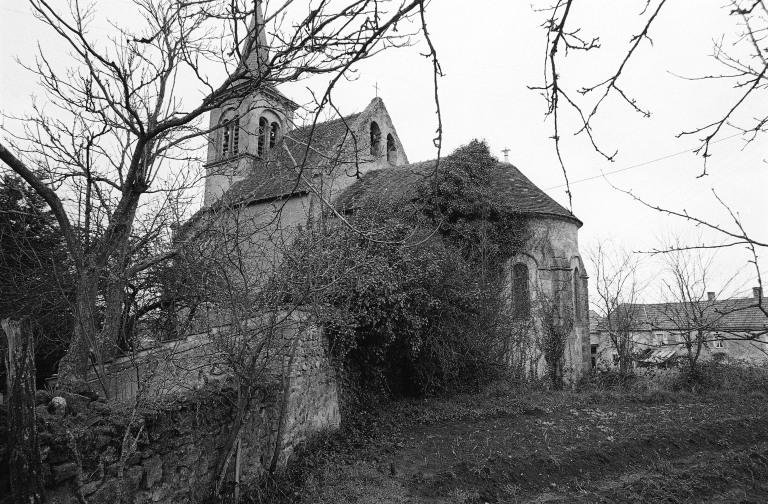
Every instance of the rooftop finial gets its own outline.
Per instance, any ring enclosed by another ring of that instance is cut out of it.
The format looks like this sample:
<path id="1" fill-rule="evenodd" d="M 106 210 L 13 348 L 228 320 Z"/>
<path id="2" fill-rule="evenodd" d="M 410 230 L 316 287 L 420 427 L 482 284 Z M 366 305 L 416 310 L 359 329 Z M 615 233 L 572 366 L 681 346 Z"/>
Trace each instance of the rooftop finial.
<path id="1" fill-rule="evenodd" d="M 511 150 L 507 147 L 506 147 L 501 151 L 504 155 L 504 162 L 507 163 L 509 162 L 508 155 L 510 151 Z"/>

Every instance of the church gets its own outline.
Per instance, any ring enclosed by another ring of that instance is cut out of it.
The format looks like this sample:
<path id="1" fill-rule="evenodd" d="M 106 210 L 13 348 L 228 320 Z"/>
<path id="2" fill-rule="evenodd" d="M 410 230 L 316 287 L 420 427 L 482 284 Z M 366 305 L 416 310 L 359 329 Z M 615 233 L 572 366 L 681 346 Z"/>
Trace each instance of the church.
<path id="1" fill-rule="evenodd" d="M 339 218 L 368 194 L 407 196 L 415 177 L 424 176 L 434 165 L 434 161 L 411 163 L 384 101 L 376 96 L 358 113 L 305 125 L 296 125 L 294 116 L 299 106 L 276 89 L 264 86 L 211 112 L 203 208 L 188 223 L 193 227 L 207 216 L 223 216 L 248 232 L 238 232 L 237 251 L 255 271 L 264 272 L 277 262 L 296 229 L 311 225 L 324 214 Z M 591 368 L 590 354 L 587 276 L 578 246 L 578 232 L 583 223 L 569 211 L 543 192 L 512 164 L 500 163 L 494 182 L 517 213 L 525 218 L 532 236 L 521 249 L 509 251 L 506 271 L 512 308 L 522 318 L 530 319 L 536 300 L 557 293 L 558 303 L 572 315 L 573 326 L 567 339 L 565 351 L 565 375 L 576 378 Z M 258 11 L 252 32 L 257 39 L 246 41 L 257 46 L 242 63 L 256 74 L 270 55 Z M 530 359 L 533 374 L 542 375 L 544 367 L 542 355 L 529 348 L 511 350 Z M 541 321 L 533 321 L 537 331 L 542 331 Z"/>

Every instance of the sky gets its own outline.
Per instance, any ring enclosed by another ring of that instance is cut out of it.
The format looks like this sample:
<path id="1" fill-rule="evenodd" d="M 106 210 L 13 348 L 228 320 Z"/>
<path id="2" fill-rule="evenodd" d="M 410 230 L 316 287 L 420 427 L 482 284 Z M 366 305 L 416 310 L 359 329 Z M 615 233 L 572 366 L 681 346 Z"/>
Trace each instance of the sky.
<path id="1" fill-rule="evenodd" d="M 729 41 L 737 31 L 724 0 L 668 2 L 650 34 L 654 44 L 643 43 L 619 82 L 652 115 L 644 119 L 614 97 L 608 100 L 595 123 L 595 136 L 605 151 L 619 150 L 613 163 L 596 154 L 584 137 L 572 135 L 579 128 L 572 113 L 563 112 L 562 149 L 573 192 L 573 212 L 585 223 L 580 232 L 580 247 L 584 256 L 601 241 L 635 251 L 649 251 L 675 235 L 687 240 L 720 241 L 718 236 L 645 207 L 612 186 L 629 190 L 651 203 L 703 217 L 731 229 L 730 217 L 713 196 L 712 189 L 738 213 L 745 227 L 757 240 L 768 241 L 767 209 L 768 179 L 768 141 L 764 136 L 747 146 L 738 136 L 715 144 L 708 166 L 709 176 L 699 178 L 703 160 L 690 152 L 697 144 L 698 136 L 676 137 L 676 133 L 710 122 L 731 105 L 739 93 L 729 83 L 681 79 L 723 71 L 711 56 L 713 40 L 725 35 Z M 503 159 L 502 149 L 509 148 L 509 160 L 549 195 L 567 207 L 563 175 L 555 154 L 551 121 L 545 115 L 547 103 L 531 86 L 542 85 L 546 35 L 541 26 L 546 16 L 536 8 L 547 6 L 549 1 L 487 0 L 433 0 L 428 8 L 427 23 L 445 75 L 439 81 L 444 155 L 475 138 L 486 140 L 494 154 Z M 424 43 L 383 53 L 361 65 L 355 79 L 340 86 L 333 99 L 345 114 L 362 110 L 377 93 L 383 98 L 411 162 L 434 158 L 435 112 L 430 61 L 424 57 Z M 585 35 L 600 35 L 601 49 L 584 54 L 571 54 L 561 66 L 561 81 L 572 90 L 604 80 L 618 66 L 632 35 L 641 29 L 643 0 L 580 0 L 571 14 Z M 66 59 L 66 52 L 31 14 L 26 1 L 2 0 L 0 4 L 0 110 L 17 114 L 29 109 L 36 81 L 15 60 L 32 61 L 37 41 L 49 55 Z M 756 279 L 745 250 L 738 248 L 717 253 L 711 290 L 719 290 L 729 277 L 738 274 L 722 295 L 748 295 Z M 643 274 L 648 287 L 644 300 L 658 300 L 657 278 L 661 269 L 658 257 L 644 256 Z M 128 0 L 98 0 L 98 12 L 119 23 L 130 11 Z M 322 82 L 310 80 L 284 86 L 281 91 L 299 103 L 309 101 L 309 89 L 321 89 Z M 749 102 L 745 114 L 766 113 L 765 103 Z M 725 129 L 722 138 L 732 136 L 735 130 Z"/>

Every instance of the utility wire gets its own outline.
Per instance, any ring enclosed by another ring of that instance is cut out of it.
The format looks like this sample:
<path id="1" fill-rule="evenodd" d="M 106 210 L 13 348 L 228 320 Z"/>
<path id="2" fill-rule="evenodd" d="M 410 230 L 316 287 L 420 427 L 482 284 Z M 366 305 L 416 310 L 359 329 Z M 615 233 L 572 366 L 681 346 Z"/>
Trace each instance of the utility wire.
<path id="1" fill-rule="evenodd" d="M 613 170 L 589 177 L 575 180 L 570 182 L 570 185 L 606 177 L 606 176 L 645 166 L 661 161 L 692 152 L 696 149 L 687 149 L 657 158 L 619 169 Z M 710 143 L 713 144 L 722 142 L 742 135 L 742 133 L 737 133 L 717 140 Z M 547 191 L 566 187 L 566 184 L 557 185 L 557 186 L 553 186 L 543 189 Z"/>

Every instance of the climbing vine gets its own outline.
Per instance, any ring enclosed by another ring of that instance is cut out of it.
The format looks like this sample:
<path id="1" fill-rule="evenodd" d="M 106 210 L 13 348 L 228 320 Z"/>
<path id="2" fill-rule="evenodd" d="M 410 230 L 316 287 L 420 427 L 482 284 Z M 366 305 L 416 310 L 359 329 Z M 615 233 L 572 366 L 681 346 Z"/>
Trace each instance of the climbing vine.
<path id="1" fill-rule="evenodd" d="M 378 199 L 362 203 L 349 220 L 355 225 L 307 230 L 301 234 L 285 266 L 288 283 L 301 293 L 311 292 L 313 305 L 329 336 L 334 357 L 355 375 L 357 384 L 396 395 L 425 394 L 479 384 L 495 375 L 502 365 L 509 322 L 504 298 L 505 258 L 527 238 L 525 219 L 514 213 L 492 182 L 498 161 L 491 156 L 486 144 L 475 140 L 443 160 L 437 173 L 425 177 L 410 191 L 384 205 Z"/>

